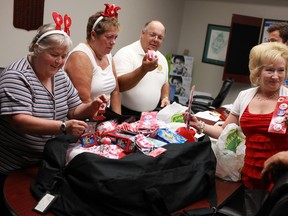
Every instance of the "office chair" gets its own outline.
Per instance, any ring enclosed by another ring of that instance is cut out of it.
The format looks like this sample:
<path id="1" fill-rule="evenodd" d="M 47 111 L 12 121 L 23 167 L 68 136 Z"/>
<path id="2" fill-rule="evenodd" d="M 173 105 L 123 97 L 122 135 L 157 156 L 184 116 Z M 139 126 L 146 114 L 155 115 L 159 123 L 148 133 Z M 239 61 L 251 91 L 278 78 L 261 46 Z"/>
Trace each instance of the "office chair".
<path id="1" fill-rule="evenodd" d="M 261 207 L 255 216 L 286 216 L 288 211 L 288 171 L 286 167 L 281 167 L 278 171 L 280 175 L 274 182 L 274 186 L 273 187 L 265 197 Z M 217 214 L 217 215 L 222 216 L 244 216 L 243 213 L 236 208 L 232 208 L 228 206 L 224 206 L 220 208 L 219 207 Z M 240 196 L 244 196 L 244 190 L 241 191 L 242 195 Z M 241 197 L 240 203 L 244 201 Z M 238 198 L 237 196 L 238 200 L 233 201 L 239 202 L 239 196 Z"/>
<path id="2" fill-rule="evenodd" d="M 275 183 L 273 187 L 269 192 L 263 202 L 262 206 L 256 215 L 257 216 L 286 216 L 288 211 L 288 172 L 287 167 L 275 167 L 274 171 L 279 172 L 279 176 L 275 177 L 274 183 Z M 278 170 L 275 169 L 278 168 Z"/>
<path id="3" fill-rule="evenodd" d="M 233 79 L 228 78 L 224 80 L 221 88 L 217 96 L 214 98 L 210 96 L 204 95 L 195 95 L 193 98 L 192 106 L 191 109 L 193 113 L 198 113 L 196 112 L 211 110 L 221 107 L 221 106 L 229 91 L 234 81 Z"/>

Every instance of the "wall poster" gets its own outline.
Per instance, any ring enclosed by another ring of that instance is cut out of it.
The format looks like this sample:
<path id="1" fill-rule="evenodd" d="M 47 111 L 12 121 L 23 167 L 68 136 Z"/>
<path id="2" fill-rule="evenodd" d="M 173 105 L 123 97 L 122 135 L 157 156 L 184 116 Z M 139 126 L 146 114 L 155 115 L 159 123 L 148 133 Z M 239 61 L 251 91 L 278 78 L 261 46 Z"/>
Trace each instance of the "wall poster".
<path id="1" fill-rule="evenodd" d="M 187 106 L 191 89 L 192 79 L 193 57 L 189 56 L 174 54 L 173 53 L 171 57 L 170 68 L 170 74 L 169 78 L 170 88 L 170 98 L 171 102 L 176 102 L 181 104 Z"/>

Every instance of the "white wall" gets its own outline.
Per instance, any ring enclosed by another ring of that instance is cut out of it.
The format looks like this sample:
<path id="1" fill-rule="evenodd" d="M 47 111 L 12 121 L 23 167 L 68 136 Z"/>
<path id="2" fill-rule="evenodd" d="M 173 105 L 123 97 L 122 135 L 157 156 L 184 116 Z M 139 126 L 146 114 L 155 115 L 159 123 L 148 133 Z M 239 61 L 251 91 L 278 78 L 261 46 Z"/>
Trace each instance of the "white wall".
<path id="1" fill-rule="evenodd" d="M 161 50 L 164 54 L 173 53 L 183 53 L 184 49 L 188 49 L 195 60 L 193 68 L 193 82 L 196 86 L 196 90 L 210 93 L 215 97 L 222 84 L 222 80 L 223 66 L 202 63 L 202 56 L 204 47 L 207 25 L 212 24 L 230 26 L 231 18 L 233 13 L 243 15 L 274 19 L 279 19 L 288 20 L 288 0 L 177 0 L 112 0 L 108 1 L 104 0 L 45 0 L 44 19 L 44 23 L 52 22 L 51 12 L 55 11 L 62 14 L 68 13 L 72 18 L 71 36 L 75 45 L 84 40 L 85 37 L 86 25 L 88 17 L 97 11 L 104 9 L 104 3 L 116 4 L 123 8 L 119 12 L 119 18 L 121 25 L 121 30 L 115 46 L 112 53 L 115 53 L 119 48 L 132 42 L 138 39 L 140 34 L 140 30 L 146 21 L 153 19 L 159 19 L 166 25 L 167 33 L 164 44 Z M 1 51 L 0 66 L 5 66 L 17 59 L 27 54 L 29 44 L 36 32 L 13 28 L 13 0 L 6 1 L 0 0 L 0 20 L 1 38 L 0 43 Z M 228 95 L 224 103 L 232 103 L 240 90 L 248 88 L 249 84 L 243 84 L 235 83 Z"/>
<path id="2" fill-rule="evenodd" d="M 164 44 L 161 50 L 164 54 L 177 50 L 184 7 L 184 0 L 156 0 L 97 0 L 45 0 L 44 19 L 44 23 L 51 23 L 53 20 L 51 13 L 55 11 L 61 14 L 68 14 L 72 17 L 71 36 L 75 46 L 86 38 L 86 25 L 89 16 L 100 10 L 104 10 L 105 8 L 104 3 L 108 3 L 118 5 L 122 8 L 118 13 L 119 20 L 121 25 L 121 29 L 115 46 L 113 50 L 113 54 L 121 47 L 135 41 L 139 38 L 141 30 L 145 23 L 151 19 L 157 19 L 163 22 L 167 29 L 167 33 Z M 0 66 L 5 66 L 17 59 L 27 54 L 29 44 L 36 33 L 36 31 L 28 31 L 16 28 L 13 25 L 13 0 L 0 0 L 0 20 L 1 38 L 0 43 L 1 51 Z"/>
<path id="3" fill-rule="evenodd" d="M 226 26 L 230 26 L 232 14 L 238 14 L 263 18 L 284 20 L 288 20 L 288 0 L 276 0 L 272 1 L 260 0 L 249 0 L 257 3 L 246 3 L 249 1 L 241 0 L 222 0 L 186 0 L 185 2 L 184 13 L 181 32 L 178 49 L 178 53 L 183 53 L 184 49 L 190 49 L 190 55 L 194 57 L 193 76 L 192 81 L 195 86 L 197 91 L 202 91 L 211 93 L 215 98 L 222 84 L 222 76 L 224 67 L 212 64 L 202 63 L 202 56 L 204 48 L 206 33 L 208 24 L 214 24 Z M 250 87 L 250 85 L 246 84 L 234 83 L 224 103 L 232 103 L 238 94 L 240 90 Z"/>

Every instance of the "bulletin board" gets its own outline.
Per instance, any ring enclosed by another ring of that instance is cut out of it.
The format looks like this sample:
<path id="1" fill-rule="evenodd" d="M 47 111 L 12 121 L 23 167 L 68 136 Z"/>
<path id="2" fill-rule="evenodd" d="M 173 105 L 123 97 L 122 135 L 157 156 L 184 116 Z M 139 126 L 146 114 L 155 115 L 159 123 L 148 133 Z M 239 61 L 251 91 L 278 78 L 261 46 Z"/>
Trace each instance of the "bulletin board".
<path id="1" fill-rule="evenodd" d="M 38 29 L 42 24 L 43 26 L 44 5 L 44 0 L 14 0 L 13 21 L 13 26 L 16 28 L 24 29 L 28 31 L 30 30 L 34 30 Z"/>

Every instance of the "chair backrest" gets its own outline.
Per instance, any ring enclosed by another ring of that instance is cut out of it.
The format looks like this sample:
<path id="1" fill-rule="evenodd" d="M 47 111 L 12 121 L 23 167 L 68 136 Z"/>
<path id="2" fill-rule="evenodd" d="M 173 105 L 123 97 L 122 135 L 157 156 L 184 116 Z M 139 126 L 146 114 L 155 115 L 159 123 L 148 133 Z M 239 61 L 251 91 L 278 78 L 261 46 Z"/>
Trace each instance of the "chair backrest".
<path id="1" fill-rule="evenodd" d="M 195 113 L 203 111 L 210 110 L 210 107 L 214 99 L 213 97 L 206 95 L 194 95 L 193 98 L 192 107 L 191 105 L 191 110 L 195 115 Z"/>
<path id="2" fill-rule="evenodd" d="M 221 88 L 217 96 L 214 98 L 210 96 L 204 95 L 195 95 L 193 98 L 193 100 L 191 110 L 194 114 L 195 113 L 202 111 L 217 109 L 217 108 L 221 107 L 221 106 L 229 91 L 234 81 L 233 79 L 228 78 L 224 80 Z"/>
<path id="3" fill-rule="evenodd" d="M 256 216 L 286 216 L 288 211 L 288 171 L 286 168 L 286 171 L 281 171 L 282 174 L 275 183 L 274 187 L 272 189 L 267 195 L 263 202 L 263 203 Z"/>
<path id="4" fill-rule="evenodd" d="M 228 78 L 224 80 L 221 88 L 218 94 L 213 101 L 211 106 L 215 108 L 219 108 L 222 104 L 228 93 L 231 87 L 234 82 L 234 80 L 232 79 Z"/>

